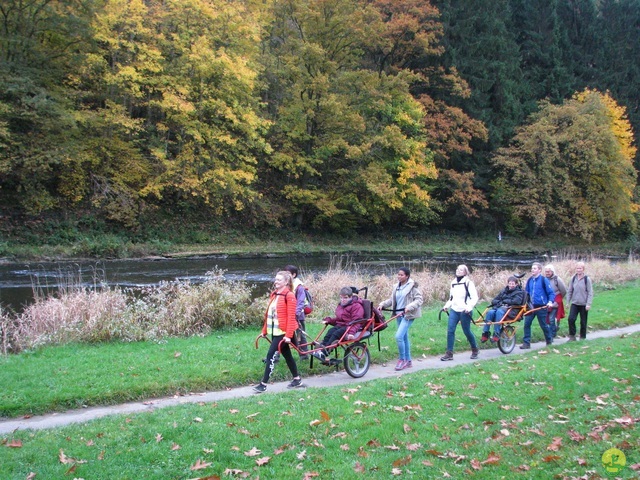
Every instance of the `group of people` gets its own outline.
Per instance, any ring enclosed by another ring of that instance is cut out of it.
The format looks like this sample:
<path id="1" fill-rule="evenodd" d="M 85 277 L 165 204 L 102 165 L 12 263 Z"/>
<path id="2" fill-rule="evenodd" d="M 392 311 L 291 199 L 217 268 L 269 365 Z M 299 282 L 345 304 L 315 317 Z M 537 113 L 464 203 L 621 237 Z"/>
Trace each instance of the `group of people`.
<path id="1" fill-rule="evenodd" d="M 569 306 L 569 341 L 576 341 L 576 319 L 580 316 L 579 339 L 585 339 L 587 332 L 587 318 L 593 298 L 593 284 L 586 274 L 583 261 L 576 264 L 575 273 L 568 286 L 557 276 L 553 265 L 543 266 L 536 261 L 531 268 L 531 275 L 522 290 L 517 277 L 509 276 L 506 287 L 491 301 L 491 307 L 485 316 L 485 323 L 480 342 L 499 342 L 501 322 L 505 316 L 517 315 L 517 308 L 526 304 L 530 313 L 524 316 L 524 334 L 521 349 L 530 349 L 532 321 L 537 318 L 547 344 L 552 344 L 557 334 L 558 323 L 564 316 L 564 298 Z M 294 379 L 287 386 L 292 389 L 303 385 L 290 345 L 295 340 L 295 331 L 305 331 L 304 290 L 297 267 L 289 265 L 275 275 L 274 290 L 270 295 L 261 334 L 272 338 L 265 362 L 265 370 L 260 383 L 253 388 L 258 393 L 264 392 L 278 360 L 278 346 Z M 395 338 L 398 349 L 398 359 L 394 369 L 398 371 L 412 367 L 409 331 L 415 319 L 421 316 L 422 294 L 409 269 L 403 266 L 397 273 L 398 282 L 389 297 L 378 305 L 379 310 L 389 310 L 396 319 L 397 328 Z M 458 322 L 471 347 L 471 359 L 478 358 L 479 348 L 471 327 L 473 310 L 478 302 L 477 290 L 466 265 L 459 265 L 450 286 L 449 297 L 443 308 L 448 314 L 447 345 L 442 361 L 452 360 Z M 363 327 L 364 307 L 355 290 L 350 287 L 342 287 L 339 292 L 340 300 L 333 317 L 325 317 L 322 322 L 332 326 L 313 355 L 325 363 L 330 351 L 337 346 L 340 339 L 355 340 Z M 302 360 L 307 358 L 308 345 L 303 332 L 299 349 Z M 490 338 L 491 325 L 495 330 Z"/>
<path id="2" fill-rule="evenodd" d="M 551 345 L 557 335 L 559 322 L 565 316 L 564 298 L 570 307 L 568 321 L 569 328 L 568 341 L 576 341 L 576 319 L 580 316 L 579 339 L 586 339 L 588 314 L 593 300 L 593 285 L 590 278 L 585 274 L 585 262 L 577 262 L 574 274 L 567 288 L 550 263 L 543 268 L 539 262 L 533 262 L 531 269 L 531 275 L 522 289 L 516 276 L 509 276 L 506 287 L 492 300 L 490 308 L 484 318 L 485 323 L 481 339 L 482 343 L 489 341 L 498 342 L 500 337 L 502 322 L 510 317 L 515 318 L 519 311 L 517 307 L 526 306 L 528 314 L 524 316 L 524 327 L 523 342 L 519 349 L 531 349 L 531 328 L 534 318 L 537 318 L 547 345 Z M 456 271 L 456 276 L 451 285 L 449 299 L 442 309 L 449 314 L 447 333 L 447 350 L 440 360 L 445 361 L 452 360 L 456 329 L 459 322 L 471 348 L 471 359 L 477 358 L 479 353 L 477 342 L 471 328 L 473 310 L 479 298 L 474 283 L 469 277 L 469 271 L 466 265 L 459 265 Z M 492 324 L 494 328 L 493 336 L 489 337 Z"/>
<path id="3" fill-rule="evenodd" d="M 270 346 L 265 359 L 265 368 L 262 380 L 253 388 L 256 393 L 266 392 L 268 382 L 279 359 L 279 350 L 284 358 L 293 378 L 287 387 L 296 388 L 303 385 L 290 345 L 295 339 L 295 331 L 302 331 L 299 349 L 302 360 L 306 357 L 309 345 L 305 337 L 305 315 L 302 307 L 304 300 L 304 288 L 298 276 L 298 268 L 289 264 L 275 275 L 274 288 L 270 295 L 268 305 L 265 313 L 261 336 L 271 338 Z M 395 338 L 398 346 L 399 358 L 395 366 L 396 371 L 413 367 L 412 362 L 409 337 L 409 330 L 415 319 L 421 316 L 422 295 L 418 286 L 410 277 L 411 271 L 403 266 L 397 273 L 398 283 L 389 298 L 380 303 L 378 309 L 390 309 L 396 318 L 397 328 Z M 327 362 L 327 356 L 343 337 L 349 340 L 355 339 L 364 326 L 364 322 L 357 322 L 365 317 L 363 303 L 352 287 L 342 287 L 339 292 L 340 300 L 333 317 L 324 317 L 323 323 L 331 326 L 317 349 L 312 354 L 323 362 Z"/>

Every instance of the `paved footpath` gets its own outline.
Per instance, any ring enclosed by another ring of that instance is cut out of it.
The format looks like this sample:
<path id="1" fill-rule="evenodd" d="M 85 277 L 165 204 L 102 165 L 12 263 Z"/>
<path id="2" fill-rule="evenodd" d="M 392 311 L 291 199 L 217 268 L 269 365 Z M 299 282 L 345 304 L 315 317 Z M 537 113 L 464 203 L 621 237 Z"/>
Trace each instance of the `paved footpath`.
<path id="1" fill-rule="evenodd" d="M 87 422 L 99 418 L 111 415 L 150 412 L 160 408 L 198 402 L 213 402 L 255 395 L 251 386 L 220 391 L 216 391 L 155 399 L 112 406 L 95 407 L 31 417 L 8 420 L 0 420 L 0 435 L 4 435 L 19 429 L 30 429 L 37 430 L 65 426 L 70 424 Z M 393 364 L 372 365 L 366 375 L 359 379 L 352 378 L 343 370 L 332 373 L 303 378 L 305 387 L 310 388 L 351 385 L 380 378 L 397 377 L 420 370 L 446 368 L 505 356 L 496 348 L 481 350 L 478 360 L 471 360 L 469 351 L 454 352 L 454 360 L 445 362 L 439 360 L 439 356 L 414 359 L 412 369 L 395 372 Z M 640 323 L 626 327 L 589 333 L 587 340 L 598 338 L 607 338 L 625 335 L 640 331 Z M 531 343 L 531 350 L 520 350 L 517 345 L 511 355 L 523 355 L 546 348 L 545 342 Z M 261 395 L 286 391 L 288 381 L 270 384 L 266 393 Z M 567 338 L 557 338 L 555 345 L 566 343 Z"/>

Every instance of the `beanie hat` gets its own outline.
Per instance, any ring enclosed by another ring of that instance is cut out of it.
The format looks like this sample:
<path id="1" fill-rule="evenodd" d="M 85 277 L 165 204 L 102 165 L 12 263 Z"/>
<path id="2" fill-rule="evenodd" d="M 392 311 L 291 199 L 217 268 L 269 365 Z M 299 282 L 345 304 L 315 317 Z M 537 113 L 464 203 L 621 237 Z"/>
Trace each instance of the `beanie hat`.
<path id="1" fill-rule="evenodd" d="M 351 287 L 342 287 L 339 292 L 339 295 L 350 296 L 354 295 L 353 294 Z"/>

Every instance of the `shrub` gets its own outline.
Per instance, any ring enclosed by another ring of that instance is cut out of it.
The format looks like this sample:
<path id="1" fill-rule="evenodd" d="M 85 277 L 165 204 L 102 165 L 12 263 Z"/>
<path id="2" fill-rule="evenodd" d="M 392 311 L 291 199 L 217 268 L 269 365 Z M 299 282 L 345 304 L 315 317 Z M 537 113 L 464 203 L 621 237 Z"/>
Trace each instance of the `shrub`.
<path id="1" fill-rule="evenodd" d="M 193 285 L 187 282 L 164 283 L 159 286 L 134 292 L 111 287 L 93 288 L 65 286 L 56 296 L 37 296 L 35 303 L 27 307 L 16 319 L 3 313 L 0 317 L 3 353 L 52 344 L 75 342 L 98 342 L 114 340 L 131 341 L 156 340 L 169 336 L 203 335 L 215 330 L 230 327 L 242 327 L 259 324 L 262 318 L 260 303 L 251 300 L 251 286 L 241 281 L 225 282 L 222 270 L 208 273 L 205 281 L 199 285 Z"/>

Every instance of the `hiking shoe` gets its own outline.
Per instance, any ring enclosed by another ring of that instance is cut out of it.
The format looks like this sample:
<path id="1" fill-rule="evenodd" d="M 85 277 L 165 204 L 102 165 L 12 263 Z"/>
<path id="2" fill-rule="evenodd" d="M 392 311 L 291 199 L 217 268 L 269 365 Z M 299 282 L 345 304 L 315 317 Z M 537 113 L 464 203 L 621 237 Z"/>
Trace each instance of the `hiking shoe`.
<path id="1" fill-rule="evenodd" d="M 576 341 L 576 339 L 575 335 L 569 335 L 567 341 L 570 342 Z"/>
<path id="2" fill-rule="evenodd" d="M 399 359 L 395 367 L 395 370 L 398 371 L 403 370 L 401 369 L 405 368 L 406 361 L 401 359 Z"/>
<path id="3" fill-rule="evenodd" d="M 482 343 L 486 343 L 489 339 L 489 333 L 487 332 L 483 332 L 482 334 L 481 341 Z"/>
<path id="4" fill-rule="evenodd" d="M 294 388 L 303 387 L 301 378 L 297 379 L 293 379 L 287 386 L 287 388 Z"/>
<path id="5" fill-rule="evenodd" d="M 453 355 L 452 351 L 446 351 L 446 353 L 439 359 L 442 361 L 449 361 L 453 360 Z"/>
<path id="6" fill-rule="evenodd" d="M 259 383 L 259 384 L 253 387 L 254 392 L 258 393 L 262 393 L 266 391 L 267 387 L 268 386 L 262 383 Z"/>
<path id="7" fill-rule="evenodd" d="M 553 344 L 553 341 L 551 340 L 547 340 L 546 343 L 547 347 L 548 346 Z"/>
<path id="8" fill-rule="evenodd" d="M 494 334 L 492 338 L 491 339 L 492 342 L 497 343 L 499 342 L 499 336 Z"/>
<path id="9" fill-rule="evenodd" d="M 518 348 L 523 349 L 529 349 L 531 348 L 529 343 L 524 343 Z"/>
<path id="10" fill-rule="evenodd" d="M 476 348 L 474 349 L 472 349 L 472 353 L 470 357 L 472 359 L 477 359 L 478 357 L 479 350 Z"/>
<path id="11" fill-rule="evenodd" d="M 404 366 L 403 368 L 405 369 L 408 368 L 412 368 L 413 364 L 412 366 L 412 361 L 407 361 Z"/>
<path id="12" fill-rule="evenodd" d="M 316 352 L 313 352 L 311 355 L 316 358 L 322 362 L 326 361 L 325 360 L 325 356 L 324 352 L 320 351 Z"/>
<path id="13" fill-rule="evenodd" d="M 309 359 L 309 355 L 307 354 L 302 354 L 304 355 L 300 355 L 300 357 L 299 357 L 301 361 L 305 361 Z"/>

